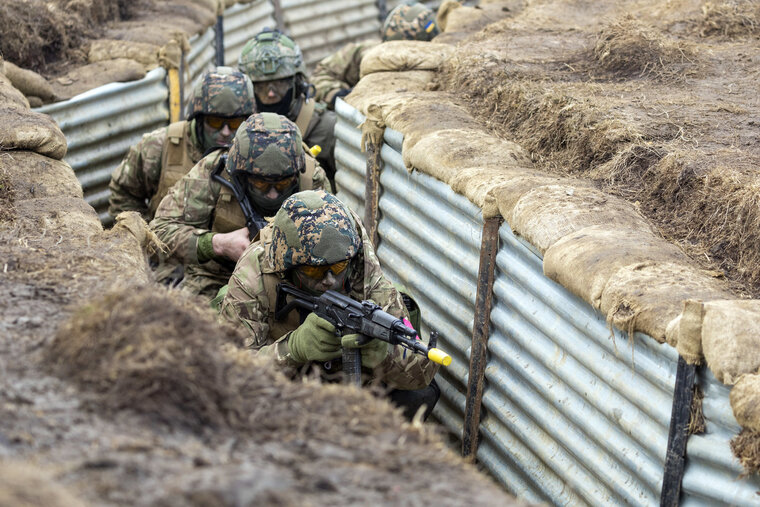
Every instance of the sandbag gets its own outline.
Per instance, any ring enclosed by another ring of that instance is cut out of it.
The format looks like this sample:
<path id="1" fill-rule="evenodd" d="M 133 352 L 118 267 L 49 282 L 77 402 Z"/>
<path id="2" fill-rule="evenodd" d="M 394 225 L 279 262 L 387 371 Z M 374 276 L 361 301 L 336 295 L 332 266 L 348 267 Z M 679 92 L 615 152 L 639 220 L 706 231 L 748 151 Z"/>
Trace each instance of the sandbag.
<path id="1" fill-rule="evenodd" d="M 730 292 L 722 290 L 715 279 L 686 263 L 648 261 L 624 266 L 611 275 L 601 295 L 600 309 L 607 317 L 607 321 L 630 334 L 636 331 L 646 333 L 661 343 L 665 342 L 667 325 L 680 314 L 683 302 L 688 299 L 696 299 L 704 301 L 723 299 L 731 296 Z"/>
<path id="2" fill-rule="evenodd" d="M 160 47 L 150 43 L 131 41 L 101 39 L 92 41 L 88 55 L 88 59 L 89 63 L 93 63 L 112 60 L 122 58 L 130 59 L 142 64 L 146 72 L 155 68 L 159 65 L 158 56 Z"/>
<path id="3" fill-rule="evenodd" d="M 57 95 L 67 99 L 84 92 L 113 82 L 127 82 L 142 79 L 146 73 L 143 65 L 133 60 L 121 58 L 93 63 L 74 69 L 53 81 L 52 84 Z"/>
<path id="4" fill-rule="evenodd" d="M 67 147 L 66 138 L 54 120 L 48 115 L 21 109 L 14 105 L 8 106 L 0 106 L 0 118 L 4 118 L 0 126 L 0 146 L 5 150 L 28 150 L 60 160 L 65 156 Z"/>
<path id="5" fill-rule="evenodd" d="M 744 428 L 748 428 L 755 431 L 760 431 L 760 375 L 756 374 L 748 374 L 740 377 L 740 378 L 731 390 L 729 398 L 734 415 L 738 423 Z"/>
<path id="6" fill-rule="evenodd" d="M 393 71 L 426 70 L 434 71 L 440 68 L 443 63 L 453 53 L 453 47 L 449 45 L 423 41 L 412 41 L 403 40 L 385 42 L 368 50 L 361 60 L 360 71 L 361 77 L 378 72 Z"/>
<path id="7" fill-rule="evenodd" d="M 348 103 L 361 112 L 366 116 L 369 105 L 376 105 L 382 107 L 399 104 L 420 92 L 424 91 L 433 81 L 435 73 L 431 71 L 407 71 L 405 72 L 392 72 L 374 73 L 360 80 L 345 99 Z"/>
<path id="8" fill-rule="evenodd" d="M 714 301 L 705 303 L 701 331 L 703 352 L 708 366 L 718 380 L 729 385 L 737 381 L 741 375 L 757 372 L 760 367 L 760 300 L 730 300 L 727 296 L 724 301 Z"/>
<path id="9" fill-rule="evenodd" d="M 673 319 L 666 327 L 666 342 L 677 350 L 687 363 L 692 364 L 701 364 L 704 358 L 703 355 L 701 332 L 702 321 L 704 316 L 704 302 L 697 300 L 688 300 L 683 302 L 683 309 L 680 315 Z"/>
<path id="10" fill-rule="evenodd" d="M 440 6 L 437 11 L 436 18 L 436 24 L 441 34 L 447 30 L 448 22 L 448 18 L 451 12 L 455 9 L 462 7 L 458 0 L 445 0 Z"/>
<path id="11" fill-rule="evenodd" d="M 601 308 L 602 293 L 610 278 L 619 270 L 626 266 L 650 261 L 689 263 L 688 258 L 678 248 L 652 233 L 649 227 L 610 228 L 605 225 L 597 225 L 584 228 L 566 236 L 555 243 L 545 251 L 543 269 L 546 276 L 562 285 L 597 309 Z"/>
<path id="12" fill-rule="evenodd" d="M 11 82 L 15 88 L 22 92 L 26 97 L 38 97 L 44 104 L 54 102 L 57 98 L 55 93 L 49 82 L 41 75 L 33 71 L 21 68 L 10 62 L 5 62 L 5 74 Z"/>
<path id="13" fill-rule="evenodd" d="M 15 88 L 7 77 L 0 73 L 0 108 L 5 107 L 15 107 L 21 109 L 29 109 L 30 105 L 27 98 L 20 91 Z"/>
<path id="14" fill-rule="evenodd" d="M 67 197 L 83 199 L 83 190 L 74 172 L 68 163 L 28 151 L 14 151 L 12 152 L 0 152 L 0 173 L 4 172 L 10 176 L 10 181 L 16 201 L 49 197 Z"/>
<path id="15" fill-rule="evenodd" d="M 80 198 L 62 197 L 51 198 L 31 199 L 15 202 L 16 214 L 25 219 L 18 225 L 20 234 L 41 234 L 69 239 L 78 238 L 86 239 L 101 233 L 103 229 L 97 214 L 93 208 Z"/>
<path id="16" fill-rule="evenodd" d="M 523 196 L 516 204 L 511 215 L 504 218 L 511 224 L 513 230 L 521 235 L 542 253 L 553 244 L 563 237 L 586 227 L 597 225 L 606 225 L 611 228 L 648 229 L 648 222 L 628 202 L 592 188 L 576 187 L 570 179 L 564 184 L 552 185 L 535 188 Z"/>

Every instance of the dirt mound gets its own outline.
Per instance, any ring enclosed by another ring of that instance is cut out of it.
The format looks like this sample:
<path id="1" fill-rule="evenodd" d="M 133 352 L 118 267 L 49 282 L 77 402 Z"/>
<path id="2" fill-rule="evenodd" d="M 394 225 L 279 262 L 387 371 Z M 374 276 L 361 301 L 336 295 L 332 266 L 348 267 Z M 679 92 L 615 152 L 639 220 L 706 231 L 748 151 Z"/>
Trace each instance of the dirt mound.
<path id="1" fill-rule="evenodd" d="M 702 9 L 704 16 L 699 25 L 699 31 L 702 36 L 719 35 L 729 37 L 738 37 L 752 35 L 756 36 L 760 35 L 760 6 L 755 0 L 730 0 L 721 2 L 705 2 Z"/>
<path id="2" fill-rule="evenodd" d="M 625 198 L 658 226 L 663 235 L 683 248 L 701 268 L 725 275 L 736 294 L 760 296 L 760 234 L 757 219 L 760 178 L 752 168 L 760 165 L 760 150 L 757 143 L 758 114 L 754 64 L 760 56 L 760 47 L 745 34 L 704 40 L 695 27 L 710 19 L 713 4 L 703 3 L 703 13 L 690 2 L 671 3 L 667 13 L 658 2 L 639 1 L 624 13 L 612 4 L 605 4 L 605 17 L 600 20 L 583 1 L 556 0 L 531 6 L 463 41 L 437 78 L 437 87 L 458 96 L 472 114 L 499 136 L 524 146 L 541 171 L 592 179 L 602 190 Z M 571 20 L 563 25 L 555 22 L 564 18 Z M 557 28 L 574 24 L 570 30 Z M 623 17 L 633 11 L 633 18 Z"/>

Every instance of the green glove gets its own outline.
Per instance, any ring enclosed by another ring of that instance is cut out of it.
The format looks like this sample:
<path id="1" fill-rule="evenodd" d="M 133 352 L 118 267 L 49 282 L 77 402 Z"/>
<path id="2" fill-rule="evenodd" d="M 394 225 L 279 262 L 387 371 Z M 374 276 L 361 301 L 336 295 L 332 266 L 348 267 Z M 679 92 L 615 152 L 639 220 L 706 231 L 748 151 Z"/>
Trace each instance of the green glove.
<path id="1" fill-rule="evenodd" d="M 304 363 L 311 361 L 327 361 L 341 356 L 341 338 L 335 335 L 335 327 L 326 320 L 319 317 L 312 312 L 299 327 L 291 333 L 287 341 L 290 355 L 295 362 Z"/>
<path id="2" fill-rule="evenodd" d="M 341 346 L 345 348 L 361 348 L 362 367 L 373 369 L 377 367 L 388 355 L 390 348 L 390 344 L 384 341 L 376 339 L 369 340 L 367 343 L 359 344 L 363 337 L 359 334 L 350 334 L 342 337 L 341 342 Z"/>

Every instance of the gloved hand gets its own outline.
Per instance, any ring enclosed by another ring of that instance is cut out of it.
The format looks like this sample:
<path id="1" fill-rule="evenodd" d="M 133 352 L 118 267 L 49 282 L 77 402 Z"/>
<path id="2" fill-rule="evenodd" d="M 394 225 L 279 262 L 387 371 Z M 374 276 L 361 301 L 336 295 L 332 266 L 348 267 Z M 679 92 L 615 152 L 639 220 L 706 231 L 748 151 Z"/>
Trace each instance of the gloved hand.
<path id="1" fill-rule="evenodd" d="M 384 341 L 376 339 L 372 339 L 365 343 L 362 343 L 363 339 L 362 335 L 356 334 L 350 334 L 342 337 L 341 342 L 341 346 L 345 348 L 361 348 L 362 366 L 371 369 L 375 368 L 387 357 L 390 348 L 390 344 Z"/>
<path id="2" fill-rule="evenodd" d="M 326 320 L 319 317 L 312 312 L 299 327 L 291 333 L 288 339 L 289 352 L 294 361 L 302 364 L 311 361 L 327 361 L 341 356 L 341 338 L 335 335 L 335 327 Z"/>
<path id="3" fill-rule="evenodd" d="M 329 109 L 334 109 L 335 107 L 336 99 L 340 97 L 344 97 L 351 93 L 352 89 L 350 88 L 348 89 L 341 89 L 336 92 L 330 100 L 330 102 L 328 106 Z"/>

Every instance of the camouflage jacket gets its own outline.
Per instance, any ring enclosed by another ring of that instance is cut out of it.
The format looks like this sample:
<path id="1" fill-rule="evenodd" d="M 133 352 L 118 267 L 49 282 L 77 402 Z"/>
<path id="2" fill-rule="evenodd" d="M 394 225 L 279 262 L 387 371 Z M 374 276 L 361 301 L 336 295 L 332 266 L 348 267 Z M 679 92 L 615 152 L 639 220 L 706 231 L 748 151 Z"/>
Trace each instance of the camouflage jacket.
<path id="1" fill-rule="evenodd" d="M 292 312 L 284 322 L 274 322 L 274 313 L 276 298 L 276 285 L 286 279 L 284 273 L 276 272 L 268 255 L 267 243 L 271 241 L 271 225 L 263 229 L 259 241 L 252 243 L 240 259 L 229 281 L 227 292 L 222 302 L 220 310 L 222 317 L 236 324 L 242 325 L 248 333 L 251 347 L 258 350 L 260 355 L 272 357 L 278 364 L 294 373 L 299 365 L 292 364 L 287 353 L 286 341 L 290 333 L 301 324 L 297 311 Z M 363 246 L 352 262 L 353 270 L 349 278 L 350 297 L 359 300 L 371 299 L 389 313 L 397 317 L 408 317 L 408 313 L 397 290 L 384 276 L 373 248 L 358 216 L 352 213 L 358 227 L 361 231 Z M 407 351 L 398 345 L 391 348 L 387 357 L 370 375 L 369 380 L 375 378 L 381 380 L 392 388 L 409 390 L 422 388 L 428 385 L 438 370 L 438 365 L 421 356 Z"/>
<path id="2" fill-rule="evenodd" d="M 310 148 L 318 144 L 322 150 L 316 158 L 331 178 L 334 177 L 336 168 L 335 164 L 334 155 L 336 140 L 334 129 L 337 122 L 337 117 L 334 112 L 324 109 L 324 105 L 320 103 L 311 118 L 307 127 L 303 132 L 303 140 Z"/>
<path id="3" fill-rule="evenodd" d="M 330 104 L 336 93 L 342 89 L 352 89 L 360 79 L 360 64 L 367 51 L 380 43 L 369 40 L 356 43 L 349 43 L 338 51 L 320 61 L 312 74 L 310 80 L 316 89 L 315 99 Z"/>
<path id="4" fill-rule="evenodd" d="M 246 226 L 243 218 L 241 223 L 229 222 L 220 227 L 220 216 L 218 208 L 223 207 L 239 212 L 239 206 L 230 191 L 210 177 L 218 162 L 221 155 L 226 150 L 217 150 L 202 159 L 173 187 L 160 203 L 155 218 L 150 222 L 150 227 L 167 246 L 171 255 L 185 265 L 185 278 L 182 283 L 183 287 L 195 293 L 213 297 L 219 289 L 226 284 L 235 263 L 213 260 L 199 264 L 197 249 L 199 236 L 210 231 L 225 233 Z M 323 169 L 315 162 L 316 167 L 311 179 L 311 189 L 332 190 Z M 301 180 L 301 187 L 308 186 Z"/>
<path id="5" fill-rule="evenodd" d="M 124 211 L 138 211 L 146 221 L 150 221 L 153 217 L 150 211 L 149 202 L 157 192 L 161 176 L 163 152 L 167 139 L 168 127 L 161 127 L 155 131 L 145 134 L 137 144 L 131 147 L 126 157 L 114 171 L 109 184 L 110 195 L 109 200 L 109 214 L 114 217 Z M 189 158 L 196 162 L 202 158 L 203 150 L 195 135 L 194 122 L 188 130 L 191 134 L 183 140 Z"/>

